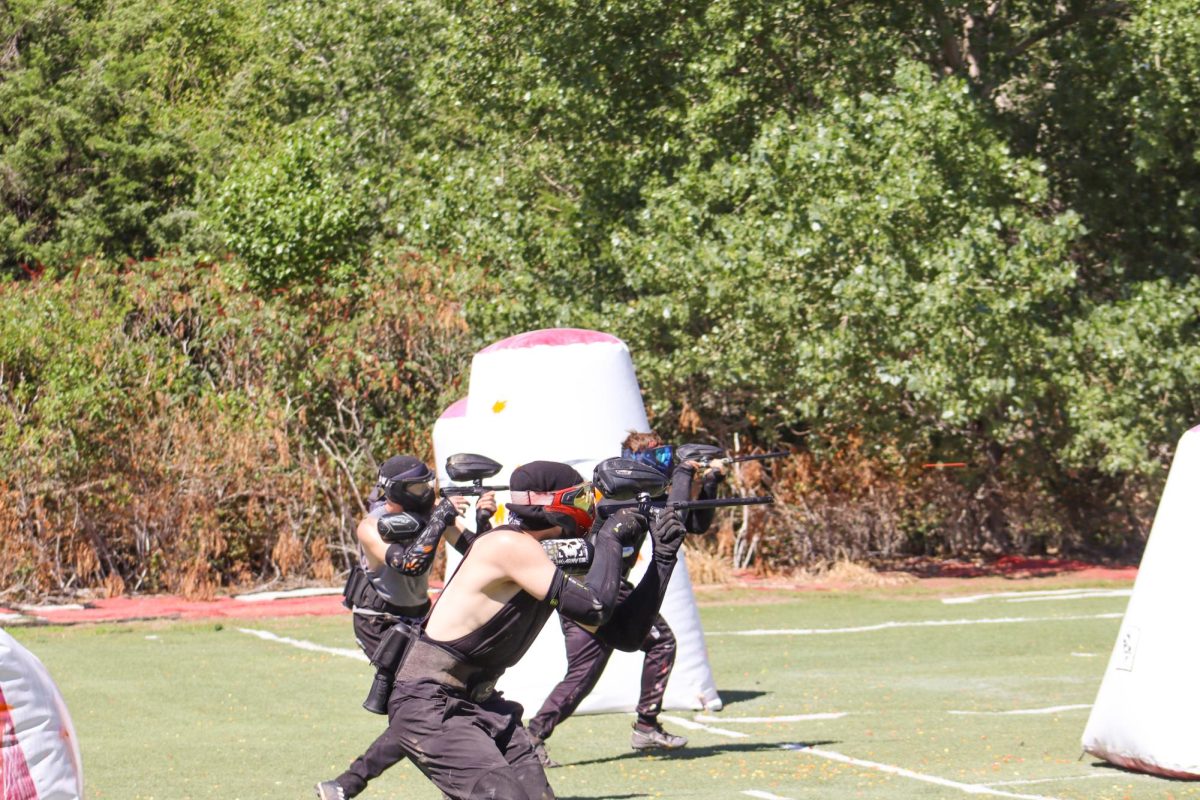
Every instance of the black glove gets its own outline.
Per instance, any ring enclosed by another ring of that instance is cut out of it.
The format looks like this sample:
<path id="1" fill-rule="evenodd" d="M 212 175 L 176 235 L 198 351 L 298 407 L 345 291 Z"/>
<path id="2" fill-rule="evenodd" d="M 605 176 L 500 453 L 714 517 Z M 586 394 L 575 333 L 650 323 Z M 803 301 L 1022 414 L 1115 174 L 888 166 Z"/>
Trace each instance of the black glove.
<path id="1" fill-rule="evenodd" d="M 665 564 L 674 562 L 686 532 L 685 528 L 677 513 L 673 510 L 668 508 L 661 511 L 656 517 L 651 525 L 650 534 L 653 541 L 653 559 Z"/>
<path id="2" fill-rule="evenodd" d="M 636 546 L 641 537 L 645 533 L 648 522 L 647 518 L 635 508 L 627 507 L 618 510 L 609 517 L 597 533 L 597 537 L 609 535 L 616 539 L 624 547 Z"/>
<path id="3" fill-rule="evenodd" d="M 490 521 L 495 511 L 481 509 L 477 507 L 475 513 L 475 517 L 476 525 L 475 529 L 477 533 L 482 533 L 490 529 Z"/>

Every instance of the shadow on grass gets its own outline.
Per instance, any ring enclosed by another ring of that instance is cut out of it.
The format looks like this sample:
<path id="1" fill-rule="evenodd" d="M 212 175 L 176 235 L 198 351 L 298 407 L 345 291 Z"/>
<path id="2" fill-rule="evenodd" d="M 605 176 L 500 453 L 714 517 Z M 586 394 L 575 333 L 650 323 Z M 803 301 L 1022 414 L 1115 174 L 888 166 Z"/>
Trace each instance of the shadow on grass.
<path id="1" fill-rule="evenodd" d="M 753 700 L 768 694 L 766 691 L 742 690 L 725 690 L 723 689 L 718 692 L 725 707 L 741 702 Z"/>
<path id="2" fill-rule="evenodd" d="M 612 763 L 652 756 L 675 761 L 687 761 L 734 753 L 748 753 L 768 751 L 777 751 L 782 747 L 779 742 L 746 742 L 712 745 L 700 747 L 687 747 L 675 750 L 632 751 L 615 756 L 579 761 L 563 762 L 563 766 L 583 766 Z M 838 744 L 841 740 L 819 740 L 795 743 L 790 746 L 796 749 Z"/>
<path id="3" fill-rule="evenodd" d="M 1098 769 L 1105 769 L 1110 771 L 1124 774 L 1133 777 L 1144 777 L 1154 779 L 1174 782 L 1195 784 L 1197 779 L 1135 770 L 1111 763 L 1103 761 L 1095 761 L 1090 764 L 1091 767 Z"/>

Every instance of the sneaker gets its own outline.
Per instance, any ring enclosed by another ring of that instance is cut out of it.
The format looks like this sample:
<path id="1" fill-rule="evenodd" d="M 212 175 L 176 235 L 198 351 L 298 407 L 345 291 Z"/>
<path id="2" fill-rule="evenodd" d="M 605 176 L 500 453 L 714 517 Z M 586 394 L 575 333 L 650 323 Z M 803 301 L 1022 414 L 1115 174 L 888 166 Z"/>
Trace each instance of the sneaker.
<path id="1" fill-rule="evenodd" d="M 340 785 L 334 780 L 319 782 L 315 787 L 316 795 L 319 800 L 347 800 L 346 794 Z"/>
<path id="2" fill-rule="evenodd" d="M 631 740 L 631 747 L 636 750 L 663 749 L 677 749 L 686 746 L 688 740 L 684 737 L 668 733 L 659 724 L 649 730 L 638 727 L 635 722 Z"/>
<path id="3" fill-rule="evenodd" d="M 554 761 L 547 753 L 543 740 L 531 734 L 530 736 L 533 746 L 533 750 L 535 754 L 544 768 L 555 768 L 561 766 L 559 762 Z"/>

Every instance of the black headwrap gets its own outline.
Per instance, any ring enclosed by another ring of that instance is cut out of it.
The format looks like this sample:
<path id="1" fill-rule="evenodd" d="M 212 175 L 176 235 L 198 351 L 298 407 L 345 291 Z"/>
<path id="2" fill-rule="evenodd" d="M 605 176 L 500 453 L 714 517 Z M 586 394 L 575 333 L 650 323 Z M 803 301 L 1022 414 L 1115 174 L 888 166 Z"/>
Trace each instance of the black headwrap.
<path id="1" fill-rule="evenodd" d="M 510 489 L 516 491 L 551 492 L 583 484 L 583 477 L 571 466 L 559 462 L 545 461 L 535 461 L 520 466 L 513 471 L 509 481 Z M 545 530 L 560 524 L 547 518 L 544 506 L 519 504 L 509 504 L 507 508 L 515 523 L 528 530 Z"/>

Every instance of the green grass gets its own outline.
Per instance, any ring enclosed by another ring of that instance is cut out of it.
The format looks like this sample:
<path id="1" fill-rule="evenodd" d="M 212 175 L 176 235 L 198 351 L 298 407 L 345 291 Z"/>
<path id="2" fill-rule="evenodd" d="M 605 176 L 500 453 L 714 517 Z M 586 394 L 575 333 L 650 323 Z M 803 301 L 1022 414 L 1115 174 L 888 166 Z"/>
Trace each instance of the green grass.
<path id="1" fill-rule="evenodd" d="M 665 757 L 628 751 L 630 715 L 577 716 L 558 729 L 550 743 L 551 754 L 566 765 L 549 773 L 559 798 L 745 798 L 748 790 L 786 798 L 941 798 L 973 796 L 961 790 L 785 747 L 802 742 L 828 752 L 965 784 L 1055 779 L 1049 782 L 994 787 L 1018 795 L 1084 800 L 1200 797 L 1200 786 L 1114 770 L 1081 753 L 1079 744 L 1087 709 L 1043 715 L 961 715 L 950 711 L 990 712 L 1092 703 L 1121 620 L 1055 618 L 1120 613 L 1127 601 L 1123 597 L 1017 603 L 997 599 L 962 605 L 943 605 L 936 595 L 900 589 L 794 595 L 718 599 L 702 607 L 712 665 L 727 707 L 710 727 L 750 734 L 743 739 L 667 724 L 691 737 L 689 748 Z M 10 631 L 46 663 L 66 696 L 82 743 L 89 799 L 145 800 L 308 798 L 314 781 L 335 776 L 376 736 L 383 721 L 358 708 L 371 677 L 366 663 L 263 641 L 236 631 L 239 625 L 330 646 L 354 648 L 348 618 L 283 619 L 221 624 L 149 623 L 63 628 L 21 628 Z M 1000 618 L 1037 618 L 1032 622 L 890 629 L 825 635 L 740 636 L 733 633 L 753 629 L 836 628 L 892 622 Z M 437 800 L 441 795 L 407 762 L 376 781 L 363 797 Z M 736 718 L 822 713 L 847 712 L 839 719 L 763 724 L 737 723 Z"/>

